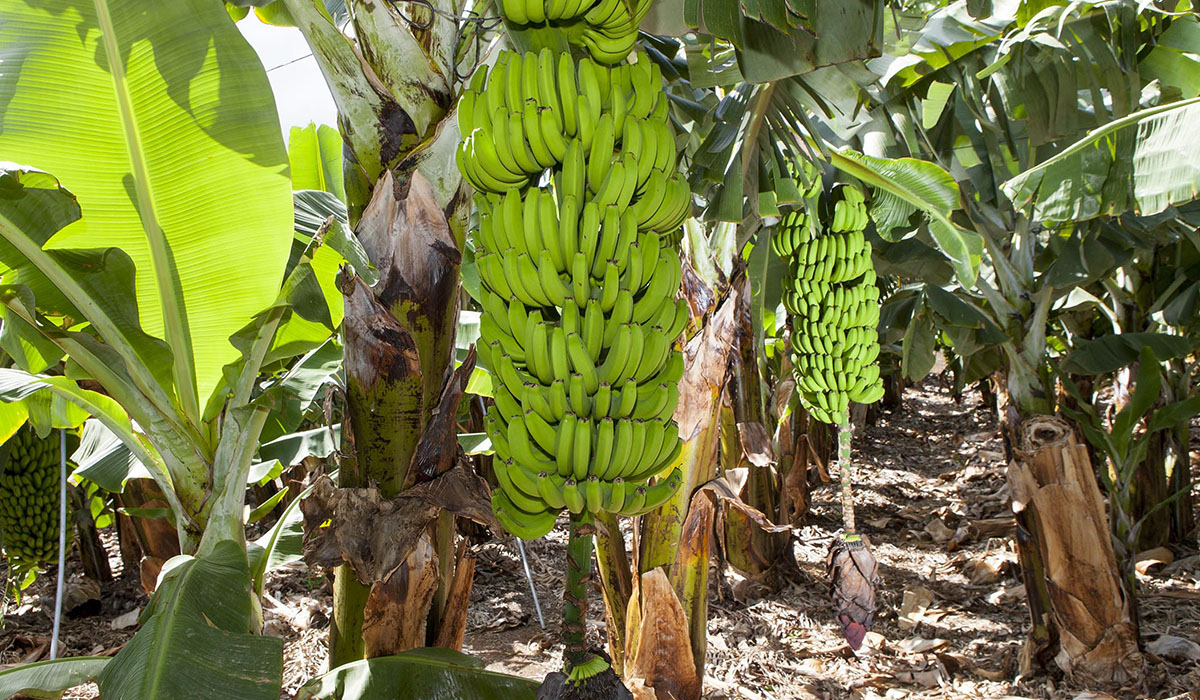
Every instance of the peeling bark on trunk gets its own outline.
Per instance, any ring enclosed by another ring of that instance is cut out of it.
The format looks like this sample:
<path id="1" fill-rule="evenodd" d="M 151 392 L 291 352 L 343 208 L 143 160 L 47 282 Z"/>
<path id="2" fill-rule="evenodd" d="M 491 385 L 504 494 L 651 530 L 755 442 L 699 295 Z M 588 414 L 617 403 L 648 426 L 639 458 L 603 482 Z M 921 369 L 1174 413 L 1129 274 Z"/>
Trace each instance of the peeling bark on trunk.
<path id="1" fill-rule="evenodd" d="M 424 612 L 428 607 L 438 586 L 437 555 L 428 536 L 421 538 L 420 542 L 396 572 L 385 581 L 372 584 L 364 611 L 363 630 L 364 651 L 367 658 L 392 655 L 400 651 L 425 645 L 426 617 Z"/>
<path id="2" fill-rule="evenodd" d="M 810 507 L 808 472 L 813 454 L 806 436 L 801 429 L 803 423 L 796 412 L 790 412 L 777 423 L 775 441 L 779 446 L 778 461 L 781 484 L 779 510 L 779 521 L 797 526 L 802 525 Z M 777 415 L 783 414 L 795 386 L 790 380 L 785 380 L 791 386 L 777 389 Z"/>
<path id="3" fill-rule="evenodd" d="M 1037 544 L 1041 539 L 1039 524 L 1030 512 L 1013 509 L 1016 526 L 1016 548 L 1030 616 L 1031 627 L 1021 654 L 1020 673 L 1028 674 L 1036 667 L 1048 667 L 1057 647 L 1057 634 L 1050 617 L 1051 607 L 1041 550 Z M 1007 389 L 1007 376 L 1002 370 L 996 372 L 991 381 L 996 392 L 996 408 L 1007 457 L 1010 464 L 1015 463 L 1021 420 Z"/>
<path id="4" fill-rule="evenodd" d="M 688 342 L 684 350 L 686 371 L 680 383 L 680 396 L 675 415 L 683 441 L 683 483 L 678 492 L 661 507 L 642 516 L 639 528 L 640 536 L 639 567 L 642 572 L 672 564 L 693 491 L 716 476 L 716 455 L 719 444 L 719 401 L 726 381 L 730 355 L 732 351 L 729 338 L 732 331 L 733 309 L 731 302 L 727 300 L 710 319 L 704 330 Z"/>
<path id="5" fill-rule="evenodd" d="M 756 337 L 750 305 L 751 295 L 750 280 L 742 273 L 733 282 L 739 287 L 735 305 L 736 345 L 728 392 L 735 422 L 734 441 L 739 462 L 744 454 L 762 455 L 760 459 L 747 459 L 749 474 L 741 500 L 779 523 L 779 487 L 775 463 L 769 444 L 747 445 L 747 433 L 756 429 L 741 426 L 755 426 L 759 429 L 766 422 L 756 344 Z M 727 508 L 723 514 L 726 559 L 730 565 L 747 576 L 773 588 L 778 584 L 778 577 L 771 575 L 782 552 L 787 551 L 788 535 L 765 532 L 738 511 Z M 740 464 L 725 463 L 724 468 L 736 467 Z M 763 434 L 757 442 L 762 443 L 766 430 L 760 430 Z"/>
<path id="6" fill-rule="evenodd" d="M 631 625 L 630 637 L 639 641 L 633 650 L 627 677 L 632 681 L 641 680 L 646 687 L 653 688 L 657 697 L 681 700 L 700 700 L 701 678 L 697 673 L 688 630 L 689 624 L 683 607 L 665 573 L 659 568 L 642 575 L 631 605 L 629 620 Z"/>
<path id="7" fill-rule="evenodd" d="M 1028 546 L 1036 549 L 1043 567 L 1044 585 L 1049 598 L 1048 623 L 1057 631 L 1058 649 L 1053 658 L 1062 669 L 1083 685 L 1121 686 L 1141 678 L 1145 664 L 1138 647 L 1138 635 L 1127 593 L 1123 590 L 1110 537 L 1104 503 L 1086 450 L 1076 439 L 1069 424 L 1055 416 L 1037 416 L 1009 423 L 1014 457 L 1008 466 L 1008 478 L 1019 525 L 1035 534 Z"/>
<path id="8" fill-rule="evenodd" d="M 433 646 L 457 650 L 461 649 L 465 631 L 467 614 L 476 562 L 476 556 L 469 550 L 467 540 L 460 540 L 457 554 L 453 569 L 454 574 L 448 587 L 445 604 L 440 613 L 442 623 L 437 630 L 437 636 L 433 641 Z"/>
<path id="9" fill-rule="evenodd" d="M 709 318 L 704 330 L 689 340 L 684 349 L 686 372 L 680 384 L 680 399 L 674 415 L 684 442 L 682 460 L 684 475 L 682 488 L 663 506 L 641 517 L 635 526 L 638 581 L 630 601 L 627 622 L 625 674 L 628 680 L 648 679 L 646 685 L 671 691 L 681 700 L 699 697 L 706 634 L 709 554 L 713 535 L 715 506 L 700 487 L 716 478 L 721 396 L 726 386 L 731 355 L 736 351 L 729 340 L 733 332 L 735 299 L 727 299 Z M 662 677 L 662 684 L 649 679 Z"/>
<path id="10" fill-rule="evenodd" d="M 707 645 L 706 632 L 708 605 L 709 562 L 715 514 L 713 499 L 705 492 L 699 492 L 691 501 L 688 514 L 684 522 L 674 565 L 671 570 L 671 583 L 687 618 L 689 636 L 695 675 L 698 680 L 703 678 L 705 657 Z M 656 617 L 662 612 L 655 608 L 648 608 L 644 601 L 642 611 Z M 746 517 L 731 507 L 726 514 L 734 513 Z M 754 524 L 747 518 L 748 523 Z"/>
<path id="11" fill-rule="evenodd" d="M 391 498 L 424 477 L 411 468 L 417 444 L 431 418 L 452 363 L 458 304 L 460 254 L 451 226 L 430 185 L 420 171 L 413 171 L 400 183 L 388 170 L 377 182 L 354 230 L 379 272 L 379 281 L 370 288 L 358 277 L 344 285 L 346 313 L 343 324 L 349 430 L 344 430 L 343 452 L 353 457 L 343 461 L 338 485 L 352 488 L 377 487 L 385 498 Z M 341 571 L 334 582 L 337 605 L 370 608 L 359 630 L 357 612 L 339 609 L 330 637 L 331 663 L 336 666 L 360 657 L 393 654 L 425 643 L 424 628 L 430 601 L 443 576 L 451 580 L 454 572 L 438 569 L 438 557 L 410 555 L 403 583 L 376 584 L 368 595 L 364 585 Z M 422 635 L 411 636 L 415 627 L 422 629 Z M 426 596 L 427 581 L 434 583 Z"/>

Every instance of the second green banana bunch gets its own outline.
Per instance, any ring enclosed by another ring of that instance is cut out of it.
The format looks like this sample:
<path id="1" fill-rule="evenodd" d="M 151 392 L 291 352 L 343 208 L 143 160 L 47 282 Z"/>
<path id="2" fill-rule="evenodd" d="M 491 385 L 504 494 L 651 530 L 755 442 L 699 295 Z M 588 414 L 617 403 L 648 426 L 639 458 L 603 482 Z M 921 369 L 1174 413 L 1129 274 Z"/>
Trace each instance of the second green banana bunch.
<path id="1" fill-rule="evenodd" d="M 862 191 L 856 185 L 842 184 L 833 192 L 833 217 L 827 231 L 803 209 L 787 213 L 771 240 L 774 251 L 789 263 L 789 273 L 783 294 L 783 303 L 792 318 L 792 347 L 799 398 L 807 411 L 822 422 L 841 425 L 848 422 L 849 402 L 871 403 L 881 398 L 883 391 L 877 360 L 879 349 L 877 330 L 880 310 L 869 241 L 863 236 L 869 220 Z"/>
<path id="2" fill-rule="evenodd" d="M 544 49 L 537 53 L 501 53 L 492 71 L 479 70 L 459 103 L 459 123 L 464 139 L 458 153 L 460 169 L 477 190 L 476 258 L 482 287 L 480 359 L 493 373 L 494 403 L 485 420 L 495 453 L 494 468 L 500 488 L 492 497 L 496 516 L 511 533 L 531 539 L 549 532 L 559 511 L 637 515 L 665 502 L 682 481 L 678 469 L 661 477 L 677 460 L 682 446 L 673 417 L 684 363 L 674 344 L 688 321 L 687 303 L 676 299 L 682 276 L 679 254 L 663 240 L 691 211 L 691 195 L 685 178 L 676 171 L 675 145 L 659 68 L 642 54 L 637 62 L 610 67 Z"/>

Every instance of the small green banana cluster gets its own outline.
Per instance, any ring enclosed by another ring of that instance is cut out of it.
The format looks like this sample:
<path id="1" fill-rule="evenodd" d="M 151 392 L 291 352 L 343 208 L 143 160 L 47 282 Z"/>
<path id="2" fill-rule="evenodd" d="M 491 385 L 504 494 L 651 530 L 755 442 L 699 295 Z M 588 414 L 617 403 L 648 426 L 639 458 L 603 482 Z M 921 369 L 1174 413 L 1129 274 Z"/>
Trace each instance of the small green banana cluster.
<path id="1" fill-rule="evenodd" d="M 803 208 L 795 208 L 783 214 L 781 219 L 771 238 L 771 246 L 776 255 L 786 261 L 790 261 L 794 251 L 810 237 L 810 223 L 807 210 Z M 816 168 L 806 162 L 804 170 L 804 180 L 809 184 L 802 192 L 795 184 L 789 185 L 796 196 L 805 201 L 813 201 L 820 195 L 822 186 Z M 787 178 L 792 184 L 797 181 L 793 178 Z"/>
<path id="2" fill-rule="evenodd" d="M 634 50 L 639 26 L 650 8 L 650 0 L 502 0 L 500 10 L 506 21 L 517 28 L 542 28 L 551 27 L 563 30 L 569 44 L 585 49 L 595 61 L 609 65 L 620 63 Z"/>
<path id="3" fill-rule="evenodd" d="M 59 440 L 54 436 L 42 440 L 28 424 L 18 430 L 9 441 L 9 460 L 0 476 L 0 536 L 3 540 L 4 551 L 14 569 L 21 572 L 35 569 L 55 560 L 58 552 L 59 522 L 58 506 L 60 482 Z"/>
<path id="4" fill-rule="evenodd" d="M 797 387 L 802 404 L 815 417 L 825 422 L 839 424 L 847 420 L 849 402 L 871 403 L 881 398 L 883 391 L 877 360 L 879 349 L 877 327 L 880 309 L 870 245 L 863 233 L 870 221 L 861 189 L 849 184 L 838 187 L 831 226 L 824 232 L 810 222 L 804 212 L 793 212 L 785 216 L 774 236 L 774 250 L 789 262 L 789 285 L 785 285 L 782 302 L 792 318 L 792 343 Z"/>
<path id="5" fill-rule="evenodd" d="M 493 494 L 493 508 L 502 525 L 521 538 L 536 538 L 550 530 L 559 511 L 636 515 L 662 505 L 682 483 L 679 470 L 649 483 L 677 462 L 682 445 L 673 417 L 684 362 L 674 344 L 688 322 L 688 306 L 676 297 L 683 277 L 680 257 L 666 240 L 690 213 L 692 200 L 686 178 L 676 171 L 676 153 L 660 71 L 644 54 L 635 63 L 609 67 L 543 49 L 537 53 L 502 53 L 492 71 L 479 70 L 458 105 L 463 141 L 457 153 L 460 170 L 477 191 L 476 263 L 481 283 L 480 361 L 493 372 L 494 400 L 485 421 L 495 454 L 493 465 L 500 488 Z"/>

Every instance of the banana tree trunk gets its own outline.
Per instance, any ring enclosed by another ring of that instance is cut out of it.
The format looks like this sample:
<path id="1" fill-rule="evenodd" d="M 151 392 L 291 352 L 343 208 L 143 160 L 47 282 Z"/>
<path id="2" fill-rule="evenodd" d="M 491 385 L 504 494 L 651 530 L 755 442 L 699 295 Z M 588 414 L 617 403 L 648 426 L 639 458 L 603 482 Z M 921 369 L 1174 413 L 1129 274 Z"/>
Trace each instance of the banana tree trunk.
<path id="1" fill-rule="evenodd" d="M 407 188 L 400 186 L 389 172 L 378 182 L 355 230 L 379 271 L 379 281 L 371 288 L 360 279 L 351 280 L 347 289 L 343 325 L 349 430 L 343 430 L 345 452 L 354 458 L 342 461 L 338 485 L 344 488 L 377 487 L 384 498 L 393 498 L 418 478 L 409 468 L 417 443 L 431 416 L 452 363 L 457 318 L 460 252 L 446 220 L 428 222 L 430 212 L 442 212 L 422 174 L 411 172 Z M 362 583 L 343 565 L 335 577 L 335 607 L 330 636 L 332 666 L 367 656 L 387 655 L 425 644 L 428 631 L 424 621 L 438 587 L 454 577 L 444 558 L 454 561 L 452 529 L 448 540 L 440 519 L 424 546 L 417 547 L 387 582 Z"/>
<path id="2" fill-rule="evenodd" d="M 625 677 L 630 680 L 641 679 L 648 686 L 680 700 L 699 700 L 706 647 L 707 598 L 710 545 L 713 534 L 715 507 L 709 495 L 696 489 L 716 477 L 721 397 L 726 386 L 732 349 L 728 339 L 734 330 L 734 299 L 730 298 L 711 314 L 704 329 L 687 343 L 684 350 L 686 371 L 680 386 L 680 399 L 675 415 L 684 443 L 681 458 L 683 485 L 666 504 L 642 517 L 637 524 L 636 574 L 626 622 Z"/>
<path id="3" fill-rule="evenodd" d="M 605 611 L 607 636 L 613 670 L 619 675 L 624 675 L 626 656 L 626 625 L 628 608 L 633 589 L 633 570 L 626 551 L 625 542 L 615 515 L 606 512 L 597 515 L 595 542 L 597 566 L 600 575 Z"/>
<path id="4" fill-rule="evenodd" d="M 1019 406 L 1012 396 L 1045 397 L 1049 395 L 1037 378 L 1017 376 L 996 383 L 1001 389 L 1001 426 L 1009 459 L 1007 474 L 1017 526 L 1018 552 L 1033 626 L 1021 659 L 1022 672 L 1051 660 L 1083 685 L 1117 686 L 1139 679 L 1144 669 L 1131 602 L 1120 576 L 1109 530 L 1104 501 L 1086 447 L 1079 443 L 1070 424 L 1057 416 L 1034 412 L 1037 401 Z M 1015 392 L 1014 382 L 1025 382 Z"/>
<path id="5" fill-rule="evenodd" d="M 1188 421 L 1182 421 L 1171 429 L 1164 431 L 1167 435 L 1165 466 L 1169 483 L 1168 494 L 1181 494 L 1169 505 L 1170 529 L 1170 541 L 1177 544 L 1186 542 L 1193 538 L 1196 525 L 1190 466 L 1190 427 Z M 1175 378 L 1174 397 L 1178 400 L 1186 397 L 1190 387 L 1190 379 L 1193 369 L 1183 358 L 1171 361 L 1171 375 Z"/>
<path id="6" fill-rule="evenodd" d="M 1167 509 L 1158 507 L 1170 496 L 1167 460 L 1171 449 L 1172 435 L 1170 431 L 1160 431 L 1150 437 L 1145 455 L 1134 471 L 1128 487 L 1127 515 L 1131 523 L 1140 523 L 1137 530 L 1136 540 L 1129 543 L 1135 551 L 1128 552 L 1128 557 L 1134 557 L 1139 552 L 1165 545 L 1170 540 L 1171 524 L 1171 512 Z M 1117 371 L 1114 381 L 1113 413 L 1119 412 L 1129 402 L 1137 371 L 1137 364 L 1124 367 Z M 1160 395 L 1158 405 L 1162 405 L 1166 397 Z M 1110 476 L 1116 478 L 1116 474 L 1110 471 Z M 1137 316 L 1138 321 L 1145 316 Z"/>
<path id="7" fill-rule="evenodd" d="M 735 308 L 737 353 L 728 390 L 732 405 L 733 431 L 729 438 L 737 459 L 724 463 L 724 469 L 744 464 L 749 471 L 742 495 L 742 500 L 775 522 L 779 522 L 780 489 L 768 438 L 761 382 L 758 371 L 757 335 L 752 318 L 750 279 L 742 273 L 733 283 L 740 287 Z M 725 556 L 730 565 L 751 578 L 768 580 L 781 553 L 787 549 L 788 537 L 786 533 L 767 533 L 738 509 L 727 507 L 723 511 Z M 755 456 L 754 462 L 742 456 L 749 453 Z M 727 430 L 727 423 L 722 420 L 722 430 Z"/>
<path id="8" fill-rule="evenodd" d="M 337 104 L 346 153 L 345 178 L 349 219 L 380 274 L 373 287 L 358 277 L 344 284 L 346 314 L 343 326 L 347 391 L 347 416 L 339 483 L 342 488 L 377 487 L 384 498 L 394 497 L 418 478 L 408 467 L 452 365 L 459 298 L 459 269 L 470 199 L 452 158 L 458 135 L 453 111 L 459 34 L 454 5 L 437 1 L 425 7 L 352 0 L 347 5 L 355 39 L 345 36 L 319 1 L 283 0 L 309 45 Z M 451 603 L 470 596 L 455 568 L 468 560 L 455 545 L 454 518 L 442 515 L 428 530 L 425 540 L 386 582 L 362 582 L 344 565 L 335 573 L 333 618 L 329 635 L 332 667 L 367 656 L 389 655 L 431 641 L 460 639 L 465 605 Z"/>

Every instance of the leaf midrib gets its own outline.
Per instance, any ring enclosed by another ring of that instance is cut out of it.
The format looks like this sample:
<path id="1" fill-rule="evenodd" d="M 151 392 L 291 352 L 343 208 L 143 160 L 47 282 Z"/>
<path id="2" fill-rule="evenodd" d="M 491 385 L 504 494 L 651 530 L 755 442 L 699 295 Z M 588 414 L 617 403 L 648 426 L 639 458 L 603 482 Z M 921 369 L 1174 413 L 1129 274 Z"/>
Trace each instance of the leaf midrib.
<path id="1" fill-rule="evenodd" d="M 125 135 L 130 166 L 133 170 L 134 188 L 138 201 L 138 210 L 151 252 L 155 282 L 159 293 L 166 338 L 172 350 L 174 382 L 185 413 L 194 423 L 199 423 L 200 417 L 192 344 L 187 329 L 186 313 L 182 300 L 175 292 L 172 258 L 168 250 L 164 233 L 157 222 L 155 198 L 151 189 L 137 117 L 134 111 L 109 6 L 108 0 L 94 0 L 100 31 L 100 39 L 104 47 Z"/>

